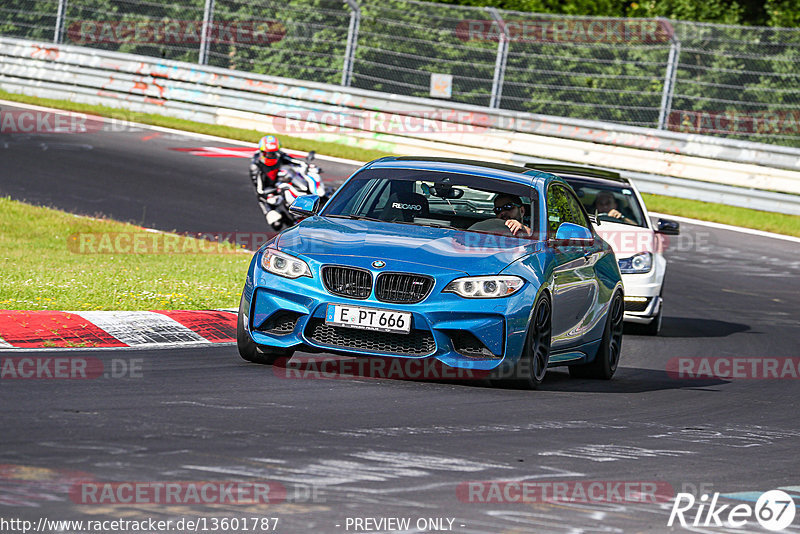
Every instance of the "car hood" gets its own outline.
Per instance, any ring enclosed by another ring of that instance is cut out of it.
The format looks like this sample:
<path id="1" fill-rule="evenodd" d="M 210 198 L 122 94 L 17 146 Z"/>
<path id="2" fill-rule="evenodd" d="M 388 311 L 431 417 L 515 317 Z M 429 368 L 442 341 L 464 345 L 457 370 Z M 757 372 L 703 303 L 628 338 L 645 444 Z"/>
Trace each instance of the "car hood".
<path id="1" fill-rule="evenodd" d="M 597 232 L 612 248 L 617 258 L 626 258 L 641 252 L 651 252 L 655 253 L 662 252 L 665 246 L 663 235 L 655 233 L 652 229 L 603 220 L 599 226 L 594 226 Z"/>
<path id="2" fill-rule="evenodd" d="M 279 249 L 290 253 L 304 255 L 320 261 L 335 261 L 331 257 L 359 257 L 385 261 L 388 269 L 392 269 L 392 261 L 415 264 L 456 271 L 471 275 L 499 273 L 511 263 L 533 252 L 537 242 L 525 239 L 406 224 L 344 219 L 315 216 L 283 232 L 277 243 Z"/>

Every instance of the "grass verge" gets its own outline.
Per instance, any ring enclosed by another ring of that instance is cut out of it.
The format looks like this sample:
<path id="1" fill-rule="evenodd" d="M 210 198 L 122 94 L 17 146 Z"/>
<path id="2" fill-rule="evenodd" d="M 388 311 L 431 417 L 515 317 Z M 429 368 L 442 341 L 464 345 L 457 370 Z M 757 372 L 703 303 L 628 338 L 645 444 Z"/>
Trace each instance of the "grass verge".
<path id="1" fill-rule="evenodd" d="M 641 193 L 649 211 L 662 213 L 749 228 L 782 234 L 800 237 L 800 216 L 769 212 L 686 199 Z"/>
<path id="2" fill-rule="evenodd" d="M 227 243 L 217 243 L 169 234 L 156 234 L 128 224 L 77 216 L 0 197 L 0 256 L 3 266 L 0 272 L 0 309 L 25 310 L 122 310 L 231 308 L 238 306 L 239 297 L 251 256 Z"/>
<path id="3" fill-rule="evenodd" d="M 669 214 L 795 236 L 800 236 L 800 216 L 789 215 L 755 210 L 693 200 L 649 194 L 642 194 L 649 210 Z M 0 98 L 7 100 L 108 117 L 124 118 L 130 121 L 256 143 L 265 132 L 208 124 L 151 114 L 140 113 L 103 106 L 76 103 L 63 100 L 45 99 L 12 93 L 0 90 Z M 314 150 L 320 154 L 366 162 L 389 154 L 381 151 L 361 149 L 328 142 L 321 142 L 281 135 L 280 139 L 286 147 L 306 151 Z"/>

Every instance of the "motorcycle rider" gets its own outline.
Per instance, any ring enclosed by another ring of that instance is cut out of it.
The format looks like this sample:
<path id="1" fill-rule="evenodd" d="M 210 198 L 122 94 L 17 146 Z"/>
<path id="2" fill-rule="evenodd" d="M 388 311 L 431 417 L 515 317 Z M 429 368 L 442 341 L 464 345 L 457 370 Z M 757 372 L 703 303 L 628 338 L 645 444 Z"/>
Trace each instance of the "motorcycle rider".
<path id="1" fill-rule="evenodd" d="M 254 153 L 250 165 L 250 177 L 257 193 L 259 205 L 268 223 L 273 226 L 280 225 L 281 214 L 266 204 L 267 195 L 274 190 L 279 179 L 279 172 L 283 166 L 295 164 L 299 161 L 291 157 L 280 150 L 280 143 L 277 137 L 273 135 L 266 135 L 259 140 L 258 151 Z"/>

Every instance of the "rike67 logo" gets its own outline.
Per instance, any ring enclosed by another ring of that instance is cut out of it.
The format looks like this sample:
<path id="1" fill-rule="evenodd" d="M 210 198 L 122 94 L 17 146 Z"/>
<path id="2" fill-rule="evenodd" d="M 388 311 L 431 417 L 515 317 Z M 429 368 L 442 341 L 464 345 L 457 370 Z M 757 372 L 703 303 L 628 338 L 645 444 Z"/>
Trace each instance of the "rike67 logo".
<path id="1" fill-rule="evenodd" d="M 698 500 L 692 493 L 678 493 L 675 498 L 667 525 L 672 527 L 676 520 L 683 528 L 704 527 L 722 527 L 745 528 L 756 522 L 762 527 L 771 531 L 782 531 L 791 525 L 795 518 L 796 508 L 793 498 L 785 492 L 780 490 L 771 490 L 760 495 L 756 501 L 754 506 L 750 504 L 718 504 L 720 493 L 714 493 L 709 501 L 709 494 L 704 494 Z"/>

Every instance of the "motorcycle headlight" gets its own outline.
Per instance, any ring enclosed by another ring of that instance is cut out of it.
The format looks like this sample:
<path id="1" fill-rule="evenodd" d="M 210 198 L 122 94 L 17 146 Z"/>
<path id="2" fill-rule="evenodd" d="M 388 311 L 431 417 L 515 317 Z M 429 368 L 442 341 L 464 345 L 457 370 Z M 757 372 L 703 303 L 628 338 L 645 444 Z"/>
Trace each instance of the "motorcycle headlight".
<path id="1" fill-rule="evenodd" d="M 643 273 L 647 273 L 652 269 L 653 259 L 652 253 L 648 252 L 640 253 L 628 258 L 620 259 L 618 261 L 620 272 L 624 274 Z"/>
<path id="2" fill-rule="evenodd" d="M 451 292 L 465 298 L 500 298 L 508 296 L 519 290 L 524 285 L 524 280 L 515 276 L 503 276 L 484 276 L 459 278 L 450 282 L 443 290 L 443 292 Z"/>
<path id="3" fill-rule="evenodd" d="M 268 249 L 263 254 L 261 260 L 261 264 L 264 269 L 274 274 L 285 277 L 295 279 L 303 276 L 312 277 L 309 266 L 303 261 L 299 259 L 272 249 Z"/>

